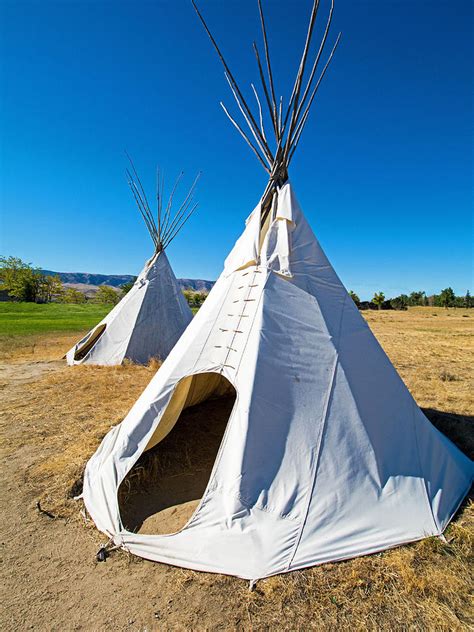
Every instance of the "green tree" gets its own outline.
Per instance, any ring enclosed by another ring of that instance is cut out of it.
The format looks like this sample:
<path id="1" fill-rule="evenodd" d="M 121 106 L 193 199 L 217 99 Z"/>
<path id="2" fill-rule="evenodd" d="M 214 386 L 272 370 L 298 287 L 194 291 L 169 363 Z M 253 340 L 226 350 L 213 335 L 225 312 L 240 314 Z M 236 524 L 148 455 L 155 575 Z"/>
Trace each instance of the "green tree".
<path id="1" fill-rule="evenodd" d="M 408 305 L 413 306 L 421 306 L 425 304 L 425 292 L 423 291 L 415 291 L 410 293 Z"/>
<path id="2" fill-rule="evenodd" d="M 121 289 L 123 297 L 125 295 L 131 290 L 137 279 L 137 277 L 133 277 L 133 280 L 130 281 L 121 285 L 120 288 Z"/>
<path id="3" fill-rule="evenodd" d="M 27 270 L 31 269 L 31 265 L 23 261 L 19 258 L 11 256 L 10 257 L 0 256 L 0 288 L 9 291 L 11 288 Z"/>
<path id="4" fill-rule="evenodd" d="M 36 302 L 40 301 L 41 275 L 32 268 L 26 270 L 18 277 L 16 282 L 13 283 L 10 293 L 11 296 L 21 301 L 32 302 Z"/>
<path id="5" fill-rule="evenodd" d="M 187 302 L 189 307 L 194 307 L 194 292 L 190 290 L 183 290 L 182 292 Z"/>
<path id="6" fill-rule="evenodd" d="M 26 263 L 19 258 L 18 257 L 0 257 L 0 289 L 8 291 L 9 296 L 19 301 L 38 302 L 50 302 L 55 299 L 58 300 L 62 292 L 62 284 L 58 276 L 46 275 L 42 274 L 39 270 L 32 267 L 30 263 Z"/>
<path id="7" fill-rule="evenodd" d="M 395 297 L 389 301 L 393 309 L 398 310 L 406 310 L 408 306 L 408 305 L 412 304 L 410 302 L 410 297 L 404 294 L 400 294 L 402 295 Z"/>
<path id="8" fill-rule="evenodd" d="M 468 291 L 467 289 L 464 299 L 464 305 L 466 308 L 470 308 L 472 305 L 472 300 L 469 289 Z"/>
<path id="9" fill-rule="evenodd" d="M 193 290 L 182 290 L 183 294 L 188 304 L 192 308 L 200 308 L 203 303 L 208 296 L 208 292 L 197 292 Z"/>
<path id="10" fill-rule="evenodd" d="M 454 304 L 456 298 L 453 290 L 450 286 L 441 291 L 439 298 L 440 305 L 446 308 L 447 309 Z"/>
<path id="11" fill-rule="evenodd" d="M 201 307 L 208 295 L 208 293 L 206 292 L 200 291 L 202 292 L 196 292 L 195 295 L 195 299 L 196 307 Z"/>
<path id="12" fill-rule="evenodd" d="M 101 285 L 95 295 L 94 301 L 98 303 L 115 305 L 120 301 L 120 297 L 117 291 L 111 287 L 106 285 Z"/>
<path id="13" fill-rule="evenodd" d="M 59 276 L 55 275 L 41 275 L 39 282 L 39 296 L 43 302 L 60 301 L 64 292 L 63 285 Z"/>
<path id="14" fill-rule="evenodd" d="M 61 302 L 65 303 L 78 304 L 82 304 L 86 303 L 86 298 L 85 294 L 79 291 L 74 288 L 67 288 L 63 293 L 60 299 Z"/>
<path id="15" fill-rule="evenodd" d="M 374 293 L 374 298 L 373 296 L 372 302 L 377 306 L 379 310 L 381 309 L 383 304 L 385 301 L 385 296 L 383 292 L 377 292 L 379 293 Z"/>
<path id="16" fill-rule="evenodd" d="M 349 294 L 350 296 L 358 308 L 360 306 L 360 302 L 361 302 L 359 297 L 356 293 L 351 290 L 350 289 Z"/>
<path id="17" fill-rule="evenodd" d="M 6 290 L 11 297 L 21 301 L 26 301 L 33 302 L 37 300 L 39 289 L 41 275 L 38 271 L 32 268 L 31 264 L 27 263 L 16 257 L 2 257 L 0 259 L 0 289 Z"/>

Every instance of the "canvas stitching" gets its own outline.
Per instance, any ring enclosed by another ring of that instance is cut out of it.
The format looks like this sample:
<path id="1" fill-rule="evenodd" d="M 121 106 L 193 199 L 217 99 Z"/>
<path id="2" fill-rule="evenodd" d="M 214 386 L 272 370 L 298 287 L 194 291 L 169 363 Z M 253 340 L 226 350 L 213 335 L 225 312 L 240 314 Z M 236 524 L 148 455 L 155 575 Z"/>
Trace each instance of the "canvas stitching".
<path id="1" fill-rule="evenodd" d="M 192 372 L 194 371 L 199 360 L 207 344 L 217 322 L 225 305 L 228 296 L 234 284 L 235 276 L 228 288 L 221 306 L 217 313 L 212 325 L 209 329 L 208 335 L 202 346 L 199 354 L 197 354 L 196 359 L 193 365 Z"/>
<path id="2" fill-rule="evenodd" d="M 223 362 L 222 361 L 222 366 L 226 366 L 229 359 L 230 351 L 237 351 L 231 347 L 235 340 L 236 334 L 234 329 L 234 333 L 228 347 L 227 346 L 228 351 L 226 356 Z M 253 290 L 254 285 L 248 285 L 247 299 L 243 299 L 244 305 L 242 311 L 245 311 L 245 303 L 248 302 L 257 300 L 248 298 Z M 241 321 L 242 316 L 240 316 L 238 321 L 236 327 L 240 327 Z M 255 274 L 257 270 L 254 271 L 251 283 L 255 282 Z M 250 334 L 251 326 L 249 329 L 249 336 Z M 237 300 L 233 302 L 238 302 Z"/>
<path id="3" fill-rule="evenodd" d="M 266 280 L 262 285 L 261 290 L 257 305 L 255 307 L 254 313 L 252 317 L 252 320 L 249 327 L 249 333 L 241 354 L 240 360 L 236 369 L 239 370 L 242 361 L 250 338 L 250 333 L 252 330 L 257 313 L 258 312 L 263 295 L 264 289 L 266 284 Z M 250 315 L 246 315 L 246 317 L 250 317 Z M 244 315 L 241 316 L 244 317 Z"/>

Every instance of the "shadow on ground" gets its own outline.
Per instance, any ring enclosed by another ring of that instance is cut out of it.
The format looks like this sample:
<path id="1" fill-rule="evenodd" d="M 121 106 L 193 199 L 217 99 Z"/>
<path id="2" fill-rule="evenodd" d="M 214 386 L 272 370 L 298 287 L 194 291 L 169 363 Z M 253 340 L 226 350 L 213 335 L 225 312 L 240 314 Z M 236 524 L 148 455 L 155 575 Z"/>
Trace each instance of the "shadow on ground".
<path id="1" fill-rule="evenodd" d="M 474 416 L 456 414 L 448 412 L 444 412 L 429 408 L 421 409 L 426 416 L 436 428 L 444 434 L 472 460 L 474 457 Z"/>

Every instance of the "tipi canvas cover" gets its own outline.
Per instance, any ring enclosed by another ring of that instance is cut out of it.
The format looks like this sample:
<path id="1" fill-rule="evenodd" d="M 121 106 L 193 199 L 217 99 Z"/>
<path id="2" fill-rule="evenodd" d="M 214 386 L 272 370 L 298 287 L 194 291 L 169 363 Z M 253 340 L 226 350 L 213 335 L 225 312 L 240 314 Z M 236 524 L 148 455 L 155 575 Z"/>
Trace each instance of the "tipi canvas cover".
<path id="1" fill-rule="evenodd" d="M 225 68 L 226 76 L 252 138 L 231 118 L 269 175 L 268 186 L 226 261 L 224 270 L 195 318 L 123 422 L 111 430 L 85 469 L 84 502 L 97 526 L 119 546 L 145 558 L 194 569 L 237 575 L 252 580 L 326 562 L 370 553 L 443 532 L 471 484 L 474 464 L 427 421 L 353 303 L 318 243 L 299 206 L 288 177 L 288 167 L 306 121 L 312 100 L 332 57 L 335 45 L 317 82 L 315 73 L 331 22 L 332 5 L 322 42 L 304 88 L 303 77 L 319 1 L 314 1 L 305 45 L 294 88 L 285 113 L 277 104 L 262 7 L 259 3 L 268 79 L 264 75 L 257 47 L 256 54 L 269 113 L 266 133 L 261 105 L 255 90 L 259 113 L 254 117 L 199 11 L 200 17 Z M 237 394 L 210 477 L 199 505 L 183 528 L 167 535 L 133 533 L 125 528 L 118 501 L 118 488 L 143 453 L 160 443 L 180 421 L 181 411 L 230 389 Z M 269 128 L 275 133 L 275 149 L 269 147 Z"/>
<path id="2" fill-rule="evenodd" d="M 131 162 L 132 173 L 127 170 L 128 182 L 156 249 L 152 257 L 146 264 L 130 290 L 102 321 L 66 353 L 67 364 L 119 365 L 126 359 L 139 364 L 146 364 L 153 358 L 164 360 L 192 319 L 192 313 L 181 291 L 166 254 L 165 250 L 197 207 L 193 202 L 193 194 L 198 178 L 194 182 L 184 201 L 175 215 L 171 215 L 173 196 L 182 175 L 178 178 L 165 209 L 163 205 L 163 180 L 157 175 L 157 215 L 156 220 L 151 211 L 143 187 Z"/>
<path id="3" fill-rule="evenodd" d="M 254 579 L 322 563 L 371 553 L 431 535 L 441 534 L 470 487 L 474 465 L 443 435 L 423 415 L 341 283 L 304 218 L 289 181 L 278 192 L 273 219 L 260 249 L 260 203 L 248 219 L 246 228 L 226 261 L 225 269 L 197 315 L 124 421 L 107 435 L 85 470 L 84 502 L 96 525 L 126 550 L 149 559 L 200 570 L 219 572 Z M 124 530 L 117 497 L 118 486 L 143 452 L 161 440 L 173 429 L 183 407 L 195 404 L 230 383 L 238 394 L 207 489 L 193 517 L 181 531 L 168 535 L 141 535 Z"/>
<path id="4" fill-rule="evenodd" d="M 192 319 L 192 314 L 181 291 L 164 250 L 155 254 L 145 266 L 131 289 L 103 320 L 70 350 L 66 357 L 69 364 L 119 365 L 126 359 L 139 364 L 145 364 L 152 358 L 166 358 L 178 339 Z"/>

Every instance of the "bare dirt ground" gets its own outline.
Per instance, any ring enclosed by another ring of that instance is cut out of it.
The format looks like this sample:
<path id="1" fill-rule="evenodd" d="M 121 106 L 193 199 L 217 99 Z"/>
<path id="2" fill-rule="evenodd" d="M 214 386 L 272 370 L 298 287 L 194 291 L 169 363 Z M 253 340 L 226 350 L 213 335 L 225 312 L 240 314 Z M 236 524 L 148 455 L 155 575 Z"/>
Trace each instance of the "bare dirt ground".
<path id="1" fill-rule="evenodd" d="M 95 554 L 105 539 L 80 513 L 81 504 L 71 498 L 79 489 L 84 465 L 110 427 L 120 422 L 158 367 L 67 367 L 60 357 L 78 336 L 51 335 L 6 339 L 0 342 L 0 390 L 2 402 L 0 431 L 2 457 L 1 530 L 2 566 L 1 593 L 3 630 L 122 630 L 141 632 L 159 630 L 350 630 L 469 630 L 474 624 L 472 603 L 474 523 L 473 507 L 467 500 L 446 533 L 447 544 L 435 538 L 373 556 L 323 566 L 261 581 L 252 593 L 244 581 L 233 578 L 194 572 L 145 561 L 116 550 L 104 564 L 95 561 Z M 417 400 L 434 423 L 473 458 L 474 454 L 472 359 L 474 311 L 424 308 L 400 312 L 366 313 L 367 320 Z M 190 510 L 207 474 L 205 468 L 189 487 L 182 479 L 182 505 L 177 508 L 161 496 L 155 508 L 168 513 L 170 528 Z M 129 520 L 144 529 L 155 527 L 145 498 L 131 494 Z"/>

